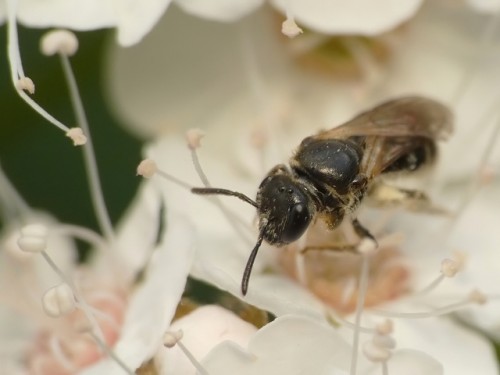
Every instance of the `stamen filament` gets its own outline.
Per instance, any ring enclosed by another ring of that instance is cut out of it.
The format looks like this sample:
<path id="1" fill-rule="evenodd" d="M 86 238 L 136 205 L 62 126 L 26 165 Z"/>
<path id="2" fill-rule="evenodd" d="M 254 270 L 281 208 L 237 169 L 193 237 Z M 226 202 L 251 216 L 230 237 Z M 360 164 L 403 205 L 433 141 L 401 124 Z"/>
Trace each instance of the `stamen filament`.
<path id="1" fill-rule="evenodd" d="M 442 274 L 441 274 L 437 277 L 429 284 L 421 290 L 411 295 L 414 296 L 423 296 L 429 293 L 438 287 L 441 283 L 446 277 Z"/>
<path id="2" fill-rule="evenodd" d="M 110 358 L 114 360 L 128 375 L 135 375 L 135 372 L 129 369 L 126 364 L 122 361 L 101 338 L 92 331 L 88 332 L 96 342 L 99 347 L 102 351 L 104 353 Z"/>
<path id="3" fill-rule="evenodd" d="M 383 361 L 381 364 L 382 371 L 382 375 L 389 375 L 388 366 L 387 361 Z"/>
<path id="4" fill-rule="evenodd" d="M 18 80 L 25 77 L 20 54 L 16 20 L 17 8 L 17 0 L 6 0 L 7 18 L 7 22 L 8 44 L 7 51 L 10 67 L 11 79 L 15 90 L 22 99 L 38 113 L 48 121 L 65 132 L 69 132 L 69 128 L 51 115 L 39 105 L 27 94 L 21 89 L 17 85 Z"/>
<path id="5" fill-rule="evenodd" d="M 178 346 L 200 374 L 203 375 L 209 375 L 209 373 L 203 367 L 196 359 L 193 355 L 186 347 L 182 342 L 180 339 L 177 343 Z"/>
<path id="6" fill-rule="evenodd" d="M 93 327 L 97 332 L 98 336 L 103 339 L 104 336 L 102 331 L 96 321 L 94 317 L 91 313 L 86 303 L 79 293 L 72 279 L 66 276 L 63 272 L 52 259 L 48 253 L 44 249 L 41 254 L 45 260 L 55 273 L 60 277 L 62 281 L 69 285 L 73 292 L 76 300 L 79 304 L 82 310 Z"/>
<path id="7" fill-rule="evenodd" d="M 75 365 L 71 362 L 63 349 L 62 349 L 60 341 L 57 336 L 52 336 L 49 341 L 49 346 L 51 351 L 54 356 L 64 368 L 65 370 L 73 373 L 77 371 Z"/>
<path id="8" fill-rule="evenodd" d="M 66 224 L 61 224 L 54 228 L 53 231 L 63 235 L 71 236 L 71 237 L 82 240 L 93 246 L 97 248 L 103 248 L 108 245 L 104 238 L 103 238 L 97 233 L 87 228 L 76 225 Z"/>
<path id="9" fill-rule="evenodd" d="M 220 199 L 216 195 L 210 199 L 220 209 L 222 213 L 233 228 L 240 237 L 250 244 L 253 242 L 251 238 L 249 238 L 248 234 L 254 235 L 253 234 L 252 228 L 238 216 L 233 213 L 226 208 Z M 208 188 L 212 187 L 205 173 L 204 172 L 200 162 L 195 148 L 190 148 L 192 160 L 196 171 L 203 185 Z M 246 233 L 242 231 L 242 227 L 246 229 Z"/>
<path id="10" fill-rule="evenodd" d="M 91 325 L 91 329 L 89 333 L 94 339 L 101 350 L 104 353 L 114 360 L 128 375 L 135 375 L 121 360 L 105 342 L 103 333 L 94 316 L 92 313 L 91 308 L 79 293 L 71 278 L 67 277 L 44 249 L 41 254 L 45 260 L 53 270 L 61 279 L 71 287 L 78 305 L 81 309 Z"/>
<path id="11" fill-rule="evenodd" d="M 377 333 L 376 329 L 361 326 L 357 326 L 353 323 L 345 319 L 341 316 L 337 315 L 334 311 L 329 309 L 327 312 L 327 319 L 340 322 L 341 324 L 347 328 L 352 329 L 358 329 L 361 333 L 372 334 Z"/>
<path id="12" fill-rule="evenodd" d="M 159 169 L 158 168 L 157 173 L 159 175 L 167 180 L 176 184 L 179 186 L 187 189 L 190 190 L 194 187 L 188 183 L 181 180 L 174 176 L 167 173 Z"/>
<path id="13" fill-rule="evenodd" d="M 480 160 L 477 167 L 476 177 L 472 179 L 471 183 L 469 187 L 466 191 L 465 196 L 460 203 L 459 207 L 456 209 L 455 214 L 450 224 L 452 227 L 458 218 L 462 216 L 463 213 L 467 208 L 472 201 L 476 194 L 483 185 L 482 181 L 481 174 L 488 162 L 489 157 L 490 157 L 494 150 L 495 145 L 500 137 L 500 118 L 496 123 L 493 132 L 489 138 L 488 137 L 488 142 L 483 152 Z M 492 108 L 492 110 L 496 110 L 498 107 L 498 102 L 495 102 L 495 104 Z"/>
<path id="14" fill-rule="evenodd" d="M 405 312 L 395 312 L 379 310 L 370 310 L 370 313 L 374 315 L 392 318 L 422 319 L 425 318 L 434 317 L 451 313 L 457 311 L 474 304 L 474 302 L 467 298 L 465 300 L 441 307 L 431 311 L 421 312 L 415 312 L 411 313 Z"/>
<path id="15" fill-rule="evenodd" d="M 353 338 L 351 364 L 350 371 L 350 375 L 357 375 L 357 366 L 359 346 L 359 342 L 361 330 L 361 321 L 362 315 L 364 308 L 365 299 L 368 287 L 369 268 L 370 260 L 370 256 L 363 254 L 361 257 L 361 267 L 359 283 L 357 304 L 356 308 L 355 319 L 355 326 Z"/>
<path id="16" fill-rule="evenodd" d="M 67 82 L 72 105 L 79 125 L 87 136 L 87 143 L 83 146 L 83 150 L 85 163 L 85 167 L 88 177 L 92 203 L 96 214 L 99 225 L 104 235 L 109 242 L 114 242 L 114 233 L 109 215 L 103 195 L 96 161 L 88 123 L 83 106 L 74 74 L 68 56 L 59 53 L 64 74 Z"/>

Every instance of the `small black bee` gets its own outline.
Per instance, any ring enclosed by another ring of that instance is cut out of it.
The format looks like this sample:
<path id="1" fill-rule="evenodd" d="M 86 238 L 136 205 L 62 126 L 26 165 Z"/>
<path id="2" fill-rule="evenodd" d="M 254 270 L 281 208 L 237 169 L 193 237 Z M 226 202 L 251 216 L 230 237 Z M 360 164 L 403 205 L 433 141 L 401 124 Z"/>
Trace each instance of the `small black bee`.
<path id="1" fill-rule="evenodd" d="M 395 172 L 412 172 L 432 163 L 435 159 L 437 151 L 436 141 L 445 139 L 452 133 L 452 114 L 443 104 L 427 98 L 414 96 L 391 100 L 361 114 L 340 126 L 304 139 L 287 165 L 281 164 L 274 167 L 261 182 L 255 201 L 240 193 L 225 189 L 213 188 L 192 188 L 194 194 L 214 194 L 235 196 L 258 208 L 259 234 L 257 242 L 249 257 L 242 279 L 241 290 L 245 296 L 254 261 L 263 240 L 278 247 L 297 241 L 305 232 L 313 220 L 320 219 L 325 221 L 330 229 L 335 229 L 348 215 L 358 236 L 375 240 L 368 230 L 361 225 L 354 215 L 356 209 L 365 196 L 370 196 L 383 184 L 381 176 Z M 398 189 L 403 197 L 425 197 L 422 193 Z"/>

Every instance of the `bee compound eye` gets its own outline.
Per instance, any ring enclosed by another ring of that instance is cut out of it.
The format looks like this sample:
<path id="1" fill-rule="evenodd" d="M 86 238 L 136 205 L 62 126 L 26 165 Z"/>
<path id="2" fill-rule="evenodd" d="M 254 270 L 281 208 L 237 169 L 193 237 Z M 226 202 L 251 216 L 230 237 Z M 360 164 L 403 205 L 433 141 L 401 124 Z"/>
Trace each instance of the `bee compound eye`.
<path id="1" fill-rule="evenodd" d="M 282 233 L 282 240 L 286 243 L 290 243 L 300 238 L 307 228 L 311 220 L 311 216 L 308 208 L 305 204 L 299 203 L 292 206 L 288 211 L 285 226 Z"/>

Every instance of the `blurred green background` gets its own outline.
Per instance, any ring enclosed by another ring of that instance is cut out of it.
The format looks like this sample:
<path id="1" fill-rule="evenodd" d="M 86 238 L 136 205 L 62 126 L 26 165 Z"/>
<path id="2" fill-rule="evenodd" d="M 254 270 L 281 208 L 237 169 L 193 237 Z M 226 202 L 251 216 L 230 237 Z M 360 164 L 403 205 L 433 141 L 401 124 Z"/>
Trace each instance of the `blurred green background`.
<path id="1" fill-rule="evenodd" d="M 19 98 L 11 84 L 8 62 L 6 56 L 6 26 L 0 28 L 1 38 L 0 43 L 0 111 L 1 115 L 0 136 L 0 162 L 6 174 L 31 207 L 49 212 L 63 222 L 78 224 L 97 230 L 97 224 L 91 204 L 83 163 L 82 150 L 74 146 L 64 133 L 44 119 Z M 105 197 L 113 222 L 116 222 L 133 197 L 140 181 L 135 175 L 135 169 L 140 159 L 141 143 L 123 130 L 110 113 L 105 95 L 105 79 L 103 69 L 107 43 L 112 42 L 113 34 L 111 30 L 76 33 L 80 43 L 79 51 L 71 59 L 90 126 Z M 33 98 L 50 113 L 69 127 L 76 125 L 61 67 L 59 57 L 44 57 L 39 51 L 39 40 L 45 31 L 20 28 L 19 33 L 20 47 L 25 74 L 35 82 L 36 90 Z"/>

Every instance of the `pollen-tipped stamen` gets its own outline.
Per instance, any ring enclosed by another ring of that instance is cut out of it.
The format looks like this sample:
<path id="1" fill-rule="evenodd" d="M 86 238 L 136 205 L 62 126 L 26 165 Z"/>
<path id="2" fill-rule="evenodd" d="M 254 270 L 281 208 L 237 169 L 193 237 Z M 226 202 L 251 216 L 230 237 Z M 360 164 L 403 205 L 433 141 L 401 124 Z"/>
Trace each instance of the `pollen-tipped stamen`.
<path id="1" fill-rule="evenodd" d="M 59 52 L 59 54 L 65 78 L 67 82 L 69 92 L 74 112 L 78 123 L 82 128 L 84 132 L 88 137 L 87 142 L 83 148 L 85 167 L 89 182 L 89 186 L 91 198 L 97 219 L 101 230 L 108 241 L 113 242 L 115 236 L 103 195 L 98 169 L 90 133 L 87 117 L 86 116 L 76 80 L 67 55 Z"/>
<path id="2" fill-rule="evenodd" d="M 25 76 L 25 75 L 20 54 L 16 20 L 17 8 L 17 0 L 6 0 L 7 20 L 7 26 L 8 40 L 7 53 L 10 67 L 10 71 L 12 83 L 18 94 L 22 99 L 38 113 L 48 121 L 65 132 L 69 132 L 69 128 L 51 115 L 31 98 L 24 90 L 29 89 L 24 81 L 29 78 Z"/>
<path id="3" fill-rule="evenodd" d="M 363 254 L 361 257 L 361 267 L 359 279 L 358 296 L 356 307 L 355 318 L 355 326 L 353 338 L 353 345 L 351 360 L 350 371 L 350 375 L 356 375 L 357 373 L 358 352 L 359 348 L 359 342 L 361 330 L 360 331 L 361 324 L 361 320 L 364 309 L 365 299 L 368 287 L 369 271 L 370 262 L 371 256 Z"/>
<path id="4" fill-rule="evenodd" d="M 203 367 L 195 357 L 189 350 L 182 342 L 183 333 L 181 329 L 178 331 L 165 333 L 164 338 L 164 346 L 168 348 L 172 348 L 176 345 L 179 347 L 186 357 L 188 359 L 198 372 L 199 374 L 204 375 L 209 375 L 207 371 Z"/>
<path id="5" fill-rule="evenodd" d="M 293 38 L 303 33 L 303 30 L 296 24 L 294 16 L 293 16 L 291 0 L 287 0 L 285 4 L 286 10 L 285 9 L 286 16 L 286 20 L 282 23 L 282 27 L 281 32 L 286 36 L 290 38 Z"/>
<path id="6" fill-rule="evenodd" d="M 418 312 L 398 312 L 379 310 L 378 309 L 370 310 L 370 313 L 374 315 L 392 318 L 421 319 L 440 316 L 458 311 L 476 304 L 482 304 L 487 303 L 488 297 L 477 290 L 473 290 L 468 296 L 460 301 L 428 311 Z"/>
<path id="7" fill-rule="evenodd" d="M 434 290 L 447 278 L 452 278 L 462 269 L 463 265 L 463 259 L 451 259 L 447 258 L 442 261 L 441 265 L 440 274 L 432 281 L 426 286 L 416 293 L 412 294 L 413 297 L 418 297 L 423 296 L 428 294 Z"/>

